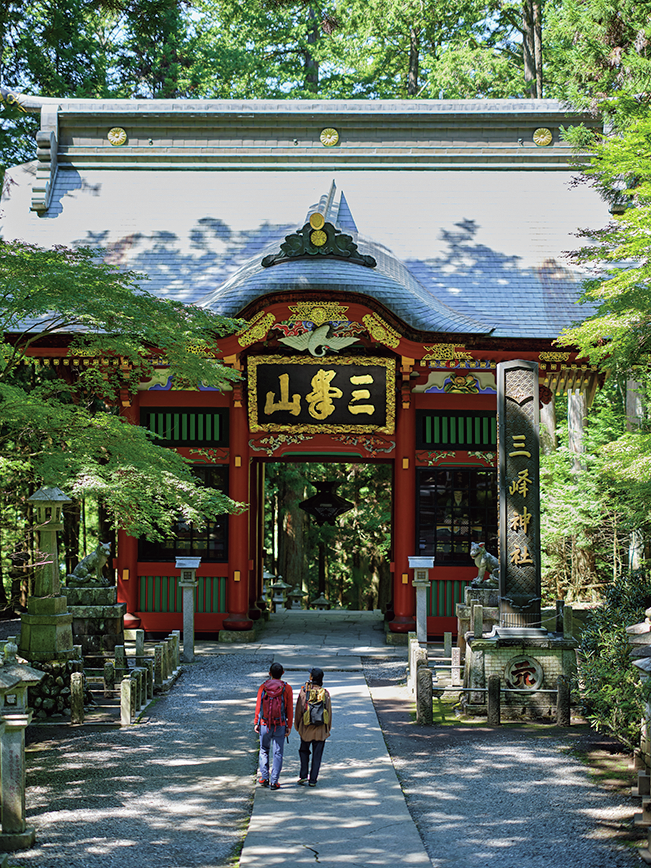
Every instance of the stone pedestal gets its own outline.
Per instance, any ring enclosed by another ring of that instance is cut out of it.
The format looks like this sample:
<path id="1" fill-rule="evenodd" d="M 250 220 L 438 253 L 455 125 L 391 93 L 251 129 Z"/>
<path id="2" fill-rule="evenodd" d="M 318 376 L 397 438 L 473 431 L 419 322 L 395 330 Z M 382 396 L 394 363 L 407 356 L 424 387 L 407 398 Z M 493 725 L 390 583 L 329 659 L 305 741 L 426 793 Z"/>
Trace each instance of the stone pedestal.
<path id="1" fill-rule="evenodd" d="M 486 714 L 486 692 L 489 676 L 496 676 L 500 678 L 502 688 L 515 689 L 522 692 L 502 694 L 501 709 L 502 717 L 511 718 L 529 717 L 533 718 L 554 717 L 556 712 L 556 694 L 541 691 L 557 689 L 558 677 L 571 678 L 576 669 L 576 650 L 578 643 L 573 638 L 541 629 L 513 629 L 495 628 L 491 634 L 480 637 L 467 636 L 466 661 L 464 680 L 464 687 L 478 690 L 468 694 L 465 711 L 471 714 Z"/>
<path id="2" fill-rule="evenodd" d="M 458 622 L 458 644 L 463 655 L 466 649 L 466 640 L 467 634 L 474 631 L 474 608 L 479 604 L 482 608 L 482 634 L 489 634 L 499 622 L 499 589 L 487 589 L 469 586 L 464 589 L 464 603 L 456 604 L 456 614 Z"/>
<path id="3" fill-rule="evenodd" d="M 88 665 L 101 667 L 105 657 L 113 657 L 116 645 L 124 645 L 124 617 L 126 610 L 126 604 L 117 602 L 117 588 L 90 586 L 65 589 L 72 622 L 72 630 L 75 644 L 81 645 L 83 656 Z"/>

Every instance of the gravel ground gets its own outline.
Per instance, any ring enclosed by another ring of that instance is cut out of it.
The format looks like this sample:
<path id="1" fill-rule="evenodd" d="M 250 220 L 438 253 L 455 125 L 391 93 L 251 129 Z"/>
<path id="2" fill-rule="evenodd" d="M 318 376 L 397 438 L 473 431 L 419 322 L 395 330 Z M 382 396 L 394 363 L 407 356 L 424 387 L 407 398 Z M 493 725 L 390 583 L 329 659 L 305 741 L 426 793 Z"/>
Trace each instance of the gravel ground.
<path id="1" fill-rule="evenodd" d="M 184 671 L 175 688 L 153 706 L 141 726 L 97 732 L 63 727 L 30 729 L 32 743 L 28 749 L 28 818 L 38 829 L 36 848 L 16 854 L 12 862 L 25 868 L 123 868 L 225 868 L 233 865 L 252 807 L 257 744 L 251 725 L 255 693 L 271 662 L 271 656 L 234 654 L 200 658 Z M 415 727 L 408 712 L 410 700 L 400 685 L 405 676 L 405 661 L 364 659 L 365 672 L 389 749 L 411 811 L 434 868 L 545 868 L 551 860 L 563 868 L 626 868 L 642 863 L 630 846 L 629 822 L 636 805 L 629 799 L 591 784 L 586 769 L 571 752 L 583 737 L 577 727 L 567 732 L 550 727 L 506 726 L 492 730 L 482 726 Z"/>
<path id="2" fill-rule="evenodd" d="M 435 868 L 546 868 L 551 861 L 565 868 L 630 868 L 642 864 L 630 841 L 640 841 L 644 835 L 630 831 L 630 821 L 636 806 L 631 799 L 592 784 L 586 768 L 571 751 L 587 737 L 584 729 L 576 727 L 568 731 L 549 726 L 503 726 L 492 730 L 483 726 L 438 726 L 431 728 L 416 727 L 404 712 L 404 701 L 400 701 L 395 689 L 404 679 L 404 663 L 364 660 L 365 672 L 388 747 L 410 810 Z"/>
<path id="3" fill-rule="evenodd" d="M 45 727 L 39 730 L 47 740 L 33 742 L 28 749 L 28 820 L 38 827 L 36 848 L 15 855 L 16 864 L 41 868 L 104 868 L 110 866 L 136 868 L 220 868 L 229 864 L 240 843 L 251 811 L 256 763 L 256 739 L 251 724 L 257 688 L 273 659 L 234 654 L 200 658 L 191 667 L 185 667 L 176 687 L 154 705 L 143 725 L 95 733 L 57 728 L 48 739 Z"/>

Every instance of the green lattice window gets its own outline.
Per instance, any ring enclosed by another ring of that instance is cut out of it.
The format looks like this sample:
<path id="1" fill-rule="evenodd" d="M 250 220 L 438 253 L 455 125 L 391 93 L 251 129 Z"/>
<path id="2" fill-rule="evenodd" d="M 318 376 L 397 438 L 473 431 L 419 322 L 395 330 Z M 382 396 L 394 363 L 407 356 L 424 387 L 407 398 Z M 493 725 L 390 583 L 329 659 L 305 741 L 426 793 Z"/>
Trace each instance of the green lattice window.
<path id="1" fill-rule="evenodd" d="M 143 408 L 141 412 L 141 425 L 157 436 L 156 443 L 166 446 L 188 446 L 197 445 L 228 446 L 228 411 L 224 409 L 192 408 Z"/>
<path id="2" fill-rule="evenodd" d="M 417 411 L 417 448 L 469 450 L 495 450 L 497 442 L 496 413 L 491 412 Z"/>

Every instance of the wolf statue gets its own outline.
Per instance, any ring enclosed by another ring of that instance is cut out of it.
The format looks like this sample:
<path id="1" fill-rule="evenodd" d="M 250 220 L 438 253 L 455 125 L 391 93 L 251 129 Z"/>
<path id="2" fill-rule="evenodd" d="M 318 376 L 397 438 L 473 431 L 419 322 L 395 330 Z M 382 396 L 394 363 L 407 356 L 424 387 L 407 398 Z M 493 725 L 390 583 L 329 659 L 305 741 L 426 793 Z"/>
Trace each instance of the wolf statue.
<path id="1" fill-rule="evenodd" d="M 472 542 L 470 553 L 478 570 L 478 575 L 472 581 L 470 586 L 476 588 L 499 588 L 499 576 L 500 572 L 498 559 L 492 554 L 485 550 L 485 543 L 481 542 Z"/>
<path id="2" fill-rule="evenodd" d="M 104 543 L 100 542 L 95 550 L 88 555 L 77 565 L 72 574 L 69 574 L 66 579 L 67 586 L 73 588 L 91 586 L 102 586 L 107 587 L 109 583 L 102 573 L 103 568 L 109 559 L 111 552 L 111 546 L 110 542 Z"/>

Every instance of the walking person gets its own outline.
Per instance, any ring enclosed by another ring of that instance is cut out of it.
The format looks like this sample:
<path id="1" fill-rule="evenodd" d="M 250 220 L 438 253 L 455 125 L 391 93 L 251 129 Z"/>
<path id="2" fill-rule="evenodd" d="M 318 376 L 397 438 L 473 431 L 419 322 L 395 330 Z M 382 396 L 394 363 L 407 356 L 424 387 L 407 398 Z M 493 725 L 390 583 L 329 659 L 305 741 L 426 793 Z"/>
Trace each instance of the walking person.
<path id="1" fill-rule="evenodd" d="M 326 739 L 330 736 L 332 720 L 331 698 L 329 693 L 323 686 L 324 672 L 315 666 L 310 673 L 310 679 L 302 686 L 297 699 L 295 714 L 295 727 L 302 739 L 299 750 L 300 766 L 300 775 L 297 783 L 303 786 L 308 785 L 312 787 L 316 786 Z"/>
<path id="2" fill-rule="evenodd" d="M 285 739 L 289 740 L 293 719 L 293 694 L 291 686 L 281 678 L 285 671 L 280 663 L 274 662 L 269 669 L 269 677 L 258 689 L 254 723 L 254 728 L 260 739 L 259 768 L 258 783 L 273 790 L 280 789 L 279 778 L 282 768 Z"/>

